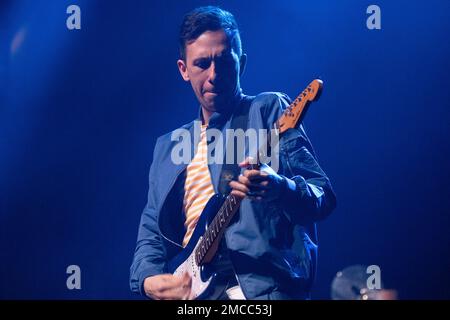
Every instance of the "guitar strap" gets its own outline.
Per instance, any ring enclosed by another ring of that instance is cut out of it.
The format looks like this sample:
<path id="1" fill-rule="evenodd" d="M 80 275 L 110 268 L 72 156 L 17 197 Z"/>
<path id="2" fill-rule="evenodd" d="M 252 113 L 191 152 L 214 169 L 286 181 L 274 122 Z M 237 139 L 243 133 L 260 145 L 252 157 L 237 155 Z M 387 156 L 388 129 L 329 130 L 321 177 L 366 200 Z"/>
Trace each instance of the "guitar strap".
<path id="1" fill-rule="evenodd" d="M 238 154 L 236 137 L 234 135 L 232 141 L 227 141 L 226 150 L 224 155 L 224 159 L 222 167 L 218 189 L 221 194 L 226 195 L 231 191 L 229 184 L 230 181 L 237 179 L 241 171 L 239 166 L 238 166 L 240 158 Z M 231 130 L 241 129 L 245 132 L 247 130 L 248 122 L 248 117 L 251 104 L 255 97 L 253 96 L 244 96 L 239 106 L 237 107 L 235 112 L 232 116 L 230 127 Z M 231 164 L 226 161 L 227 153 L 232 150 L 234 148 L 233 154 L 234 158 Z"/>

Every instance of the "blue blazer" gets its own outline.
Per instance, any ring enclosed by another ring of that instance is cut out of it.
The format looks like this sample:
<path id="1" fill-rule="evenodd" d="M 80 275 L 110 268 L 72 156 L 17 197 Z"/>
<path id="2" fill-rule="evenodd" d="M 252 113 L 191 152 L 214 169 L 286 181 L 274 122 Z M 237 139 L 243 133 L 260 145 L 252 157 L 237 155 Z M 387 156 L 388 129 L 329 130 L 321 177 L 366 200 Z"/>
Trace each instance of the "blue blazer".
<path id="1" fill-rule="evenodd" d="M 252 201 L 246 198 L 241 203 L 239 215 L 226 230 L 224 240 L 230 253 L 230 258 L 243 292 L 247 299 L 303 299 L 308 297 L 315 274 L 317 253 L 316 222 L 328 216 L 336 206 L 336 198 L 329 179 L 318 164 L 311 144 L 301 124 L 298 128 L 290 129 L 280 137 L 279 150 L 279 166 L 278 173 L 292 179 L 296 185 L 296 190 L 285 194 L 277 201 Z M 167 262 L 182 249 L 181 243 L 185 233 L 182 203 L 187 163 L 175 164 L 171 159 L 174 146 L 180 143 L 183 134 L 189 133 L 192 148 L 190 158 L 194 155 L 194 147 L 198 141 L 195 135 L 195 126 L 200 122 L 194 121 L 179 129 L 158 138 L 155 147 L 149 175 L 148 201 L 143 211 L 140 222 L 136 248 L 130 271 L 130 286 L 132 291 L 145 295 L 142 284 L 147 277 L 167 272 Z M 270 129 L 290 102 L 289 97 L 282 93 L 268 92 L 257 95 L 250 106 L 248 118 L 248 128 L 261 129 Z M 211 117 L 207 131 L 215 127 L 223 132 L 230 127 L 230 117 L 216 113 Z M 221 164 L 208 164 L 214 189 L 218 192 L 221 169 Z"/>

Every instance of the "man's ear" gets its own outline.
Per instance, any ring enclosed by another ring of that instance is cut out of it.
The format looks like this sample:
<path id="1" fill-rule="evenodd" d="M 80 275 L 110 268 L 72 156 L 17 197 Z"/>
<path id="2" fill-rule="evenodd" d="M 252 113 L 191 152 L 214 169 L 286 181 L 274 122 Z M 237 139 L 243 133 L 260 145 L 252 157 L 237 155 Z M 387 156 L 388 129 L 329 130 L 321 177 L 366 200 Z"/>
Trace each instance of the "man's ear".
<path id="1" fill-rule="evenodd" d="M 242 76 L 243 72 L 244 73 L 247 61 L 247 56 L 246 54 L 242 54 L 240 58 L 240 71 L 239 76 Z"/>
<path id="2" fill-rule="evenodd" d="M 179 70 L 182 77 L 185 81 L 189 81 L 190 80 L 187 72 L 186 62 L 184 60 L 180 59 L 177 61 L 177 65 Z"/>

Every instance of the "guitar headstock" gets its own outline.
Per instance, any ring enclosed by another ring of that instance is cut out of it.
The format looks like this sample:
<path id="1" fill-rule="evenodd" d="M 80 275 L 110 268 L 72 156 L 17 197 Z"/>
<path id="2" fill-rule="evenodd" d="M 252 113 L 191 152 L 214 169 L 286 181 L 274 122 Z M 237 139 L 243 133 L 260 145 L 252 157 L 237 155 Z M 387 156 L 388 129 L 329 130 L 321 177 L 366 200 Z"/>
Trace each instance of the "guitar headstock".
<path id="1" fill-rule="evenodd" d="M 276 126 L 280 134 L 291 128 L 296 127 L 298 121 L 304 113 L 309 102 L 318 100 L 322 91 L 323 86 L 323 82 L 319 79 L 315 79 L 309 84 L 303 92 L 299 95 L 283 113 L 276 123 Z"/>

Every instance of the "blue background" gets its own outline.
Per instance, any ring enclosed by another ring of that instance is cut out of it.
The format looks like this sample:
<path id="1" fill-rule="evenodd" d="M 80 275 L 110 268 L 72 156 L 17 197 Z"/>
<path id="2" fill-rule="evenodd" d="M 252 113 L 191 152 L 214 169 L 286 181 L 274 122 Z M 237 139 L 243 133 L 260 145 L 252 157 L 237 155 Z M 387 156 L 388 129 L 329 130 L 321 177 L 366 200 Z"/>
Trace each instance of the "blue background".
<path id="1" fill-rule="evenodd" d="M 1 0 L 0 5 L 0 299 L 118 299 L 139 298 L 129 292 L 128 279 L 140 215 L 146 201 L 148 171 L 156 137 L 191 120 L 197 113 L 197 103 L 189 85 L 182 80 L 176 67 L 178 27 L 184 13 L 199 5 L 217 4 L 234 13 L 240 27 L 244 50 L 250 58 L 241 84 L 248 95 L 264 91 L 284 91 L 293 98 L 313 79 L 319 77 L 325 82 L 322 98 L 310 108 L 305 124 L 322 166 L 332 180 L 338 199 L 338 207 L 330 217 L 319 224 L 320 248 L 318 277 L 313 293 L 313 299 L 330 299 L 330 284 L 337 271 L 354 264 L 379 265 L 384 286 L 398 290 L 400 299 L 450 299 L 449 217 L 450 211 L 450 120 L 449 114 L 450 0 L 429 0 L 425 2 L 376 0 L 372 1 L 236 1 L 49 1 Z M 81 30 L 66 29 L 66 7 L 75 3 L 81 7 Z M 381 7 L 381 30 L 368 30 L 366 9 L 372 3 Z M 81 266 L 81 290 L 68 290 L 66 268 L 73 264 Z"/>

